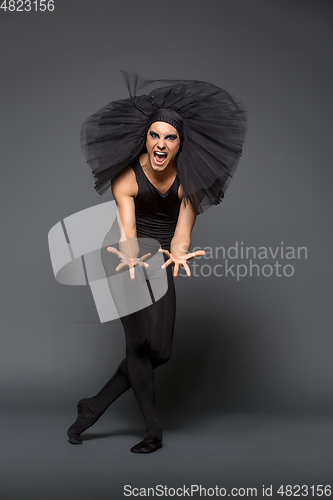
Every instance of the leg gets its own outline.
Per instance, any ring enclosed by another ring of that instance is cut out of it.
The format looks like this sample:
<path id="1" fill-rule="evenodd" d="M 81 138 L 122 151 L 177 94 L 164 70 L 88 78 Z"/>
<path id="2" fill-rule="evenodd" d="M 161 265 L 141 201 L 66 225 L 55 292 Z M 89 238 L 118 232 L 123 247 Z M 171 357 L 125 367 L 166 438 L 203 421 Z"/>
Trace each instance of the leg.
<path id="1" fill-rule="evenodd" d="M 144 440 L 130 450 L 137 453 L 148 453 L 157 449 L 161 446 L 162 438 L 162 430 L 157 416 L 155 407 L 154 378 L 153 369 L 170 359 L 175 316 L 175 293 L 171 266 L 167 269 L 168 283 L 168 291 L 160 300 L 143 310 L 122 319 L 126 337 L 126 347 L 128 372 L 133 390 L 146 422 L 146 436 Z"/>
<path id="2" fill-rule="evenodd" d="M 78 417 L 74 424 L 68 429 L 67 433 L 71 444 L 82 444 L 80 435 L 95 423 L 112 402 L 132 386 L 134 393 L 145 418 L 148 437 L 157 437 L 160 442 L 162 436 L 161 427 L 156 414 L 154 392 L 154 380 L 153 369 L 170 359 L 175 316 L 175 293 L 171 266 L 167 268 L 168 291 L 161 299 L 150 306 L 125 317 L 121 318 L 126 338 L 126 357 L 119 366 L 115 374 L 95 397 L 80 400 L 78 404 Z"/>
<path id="3" fill-rule="evenodd" d="M 127 369 L 127 361 L 124 359 L 113 376 L 101 390 L 97 395 L 92 398 L 81 399 L 78 403 L 78 416 L 75 422 L 69 428 L 67 432 L 70 444 L 82 444 L 81 434 L 95 423 L 105 411 L 109 405 L 128 389 L 130 388 L 130 384 Z"/>

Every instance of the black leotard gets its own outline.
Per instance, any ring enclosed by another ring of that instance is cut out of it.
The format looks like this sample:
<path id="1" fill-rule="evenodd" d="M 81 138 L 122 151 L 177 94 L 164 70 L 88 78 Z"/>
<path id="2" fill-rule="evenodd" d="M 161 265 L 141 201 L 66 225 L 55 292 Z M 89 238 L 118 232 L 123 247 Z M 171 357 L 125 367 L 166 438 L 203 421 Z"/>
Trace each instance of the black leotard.
<path id="1" fill-rule="evenodd" d="M 170 187 L 165 193 L 161 193 L 149 180 L 145 174 L 138 160 L 132 166 L 135 173 L 138 186 L 138 193 L 134 200 L 135 204 L 136 227 L 138 237 L 148 237 L 158 240 L 163 248 L 169 249 L 176 225 L 181 201 L 178 196 L 179 182 L 178 176 L 175 177 L 174 181 Z"/>

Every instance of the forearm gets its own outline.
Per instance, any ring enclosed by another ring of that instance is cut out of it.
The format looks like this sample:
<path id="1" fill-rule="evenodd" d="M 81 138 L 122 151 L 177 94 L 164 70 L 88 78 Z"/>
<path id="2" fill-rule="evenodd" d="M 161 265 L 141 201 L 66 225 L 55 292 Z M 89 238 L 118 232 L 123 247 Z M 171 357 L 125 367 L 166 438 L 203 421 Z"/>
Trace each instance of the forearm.
<path id="1" fill-rule="evenodd" d="M 119 251 L 133 258 L 138 257 L 139 253 L 139 246 L 136 233 L 136 230 L 129 230 L 127 231 L 123 229 L 121 232 L 121 235 L 119 241 Z"/>
<path id="2" fill-rule="evenodd" d="M 186 204 L 182 202 L 180 209 L 174 236 L 171 242 L 171 253 L 176 256 L 182 256 L 188 253 L 190 248 L 191 242 L 191 234 L 196 218 L 196 214 L 190 202 Z"/>
<path id="3" fill-rule="evenodd" d="M 190 236 L 187 234 L 175 234 L 171 242 L 170 249 L 172 254 L 177 256 L 181 256 L 186 254 L 188 253 L 190 248 L 191 242 Z"/>
<path id="4" fill-rule="evenodd" d="M 138 257 L 139 253 L 139 247 L 138 243 L 136 239 L 129 239 L 128 241 L 124 240 L 126 241 L 119 240 L 119 251 L 133 258 Z"/>
<path id="5" fill-rule="evenodd" d="M 139 255 L 139 247 L 137 239 L 137 234 L 136 230 L 135 219 L 132 214 L 130 210 L 121 210 L 118 206 L 118 211 L 117 215 L 118 225 L 120 230 L 119 251 L 129 256 L 134 258 Z"/>

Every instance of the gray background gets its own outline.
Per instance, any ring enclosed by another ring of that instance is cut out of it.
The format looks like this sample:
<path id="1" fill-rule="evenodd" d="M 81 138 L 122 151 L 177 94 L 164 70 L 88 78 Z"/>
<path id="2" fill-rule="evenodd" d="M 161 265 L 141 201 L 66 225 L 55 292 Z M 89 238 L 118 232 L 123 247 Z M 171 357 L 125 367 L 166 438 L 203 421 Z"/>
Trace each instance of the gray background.
<path id="1" fill-rule="evenodd" d="M 1 109 L 2 329 L 0 381 L 3 424 L 1 482 L 5 498 L 122 498 L 123 484 L 138 486 L 197 484 L 241 487 L 266 484 L 327 483 L 333 476 L 332 431 L 332 365 L 331 264 L 332 101 L 331 34 L 333 7 L 329 0 L 267 0 L 149 1 L 56 0 L 54 13 L 0 13 Z M 127 450 L 141 438 L 145 426 L 132 394 L 126 393 L 88 434 L 83 446 L 71 447 L 66 441 L 66 429 L 74 420 L 77 399 L 94 395 L 113 373 L 124 354 L 124 340 L 120 320 L 100 325 L 89 287 L 66 287 L 55 282 L 48 253 L 47 234 L 52 226 L 69 215 L 110 199 L 110 193 L 100 197 L 93 189 L 93 179 L 79 146 L 80 129 L 84 119 L 110 101 L 128 96 L 119 70 L 135 71 L 144 78 L 195 79 L 212 82 L 236 96 L 248 109 L 248 131 L 243 156 L 222 204 L 199 216 L 193 234 L 194 247 L 233 246 L 236 241 L 255 246 L 307 246 L 309 259 L 294 262 L 295 274 L 289 278 L 181 278 L 177 278 L 177 317 L 173 358 L 156 373 L 157 401 L 165 433 L 165 447 L 149 457 L 135 456 Z"/>

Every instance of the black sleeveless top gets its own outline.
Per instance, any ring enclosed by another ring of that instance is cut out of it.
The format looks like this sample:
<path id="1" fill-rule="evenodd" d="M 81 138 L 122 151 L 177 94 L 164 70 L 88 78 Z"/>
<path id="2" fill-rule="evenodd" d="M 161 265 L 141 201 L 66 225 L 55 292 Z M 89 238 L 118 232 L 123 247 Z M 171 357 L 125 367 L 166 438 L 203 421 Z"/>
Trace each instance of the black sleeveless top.
<path id="1" fill-rule="evenodd" d="M 139 158 L 131 165 L 135 173 L 138 186 L 138 191 L 137 195 L 134 199 L 135 204 L 136 226 L 138 239 L 139 237 L 156 239 L 160 243 L 162 248 L 170 250 L 170 244 L 173 237 L 177 222 L 181 201 L 178 196 L 179 180 L 177 176 L 171 186 L 165 193 L 161 193 L 149 180 L 145 174 L 139 162 Z"/>

